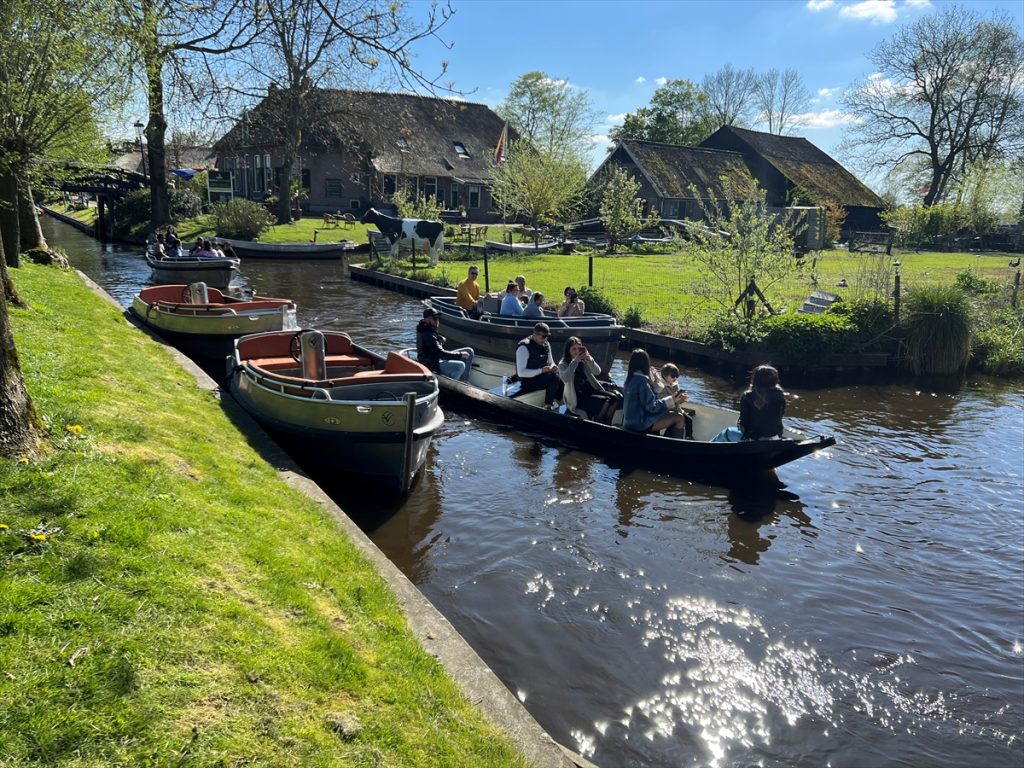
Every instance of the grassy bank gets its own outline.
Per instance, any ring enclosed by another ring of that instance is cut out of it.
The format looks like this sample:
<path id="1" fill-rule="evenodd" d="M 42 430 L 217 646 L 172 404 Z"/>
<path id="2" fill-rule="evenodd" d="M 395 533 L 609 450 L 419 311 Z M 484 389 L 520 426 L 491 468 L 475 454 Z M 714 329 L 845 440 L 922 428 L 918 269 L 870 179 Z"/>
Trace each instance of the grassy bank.
<path id="1" fill-rule="evenodd" d="M 213 397 L 201 391 L 161 347 L 127 324 L 118 311 L 87 290 L 76 275 L 27 264 L 12 275 L 32 309 L 11 311 L 29 391 L 52 433 L 52 452 L 0 464 L 0 764 L 5 766 L 342 765 L 523 765 L 509 744 L 459 693 L 455 685 L 410 633 L 387 585 L 314 502 L 286 486 L 242 437 Z"/>

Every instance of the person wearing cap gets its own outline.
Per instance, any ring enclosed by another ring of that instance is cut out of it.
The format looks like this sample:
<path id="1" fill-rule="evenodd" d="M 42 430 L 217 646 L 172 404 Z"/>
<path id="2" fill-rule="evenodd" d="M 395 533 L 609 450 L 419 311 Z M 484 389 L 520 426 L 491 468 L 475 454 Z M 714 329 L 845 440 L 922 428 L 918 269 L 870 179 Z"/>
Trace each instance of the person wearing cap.
<path id="1" fill-rule="evenodd" d="M 468 381 L 474 357 L 474 351 L 468 347 L 449 351 L 444 348 L 445 338 L 438 333 L 440 313 L 432 307 L 428 307 L 423 310 L 423 315 L 417 326 L 417 360 L 431 371 L 447 377 L 463 381 Z"/>
<path id="2" fill-rule="evenodd" d="M 473 319 L 477 318 L 480 314 L 479 308 L 480 292 L 479 284 L 476 282 L 479 271 L 476 265 L 469 266 L 467 278 L 458 284 L 455 304 L 466 311 Z"/>
<path id="3" fill-rule="evenodd" d="M 543 389 L 545 393 L 544 404 L 549 407 L 555 406 L 562 393 L 562 382 L 558 374 L 558 368 L 554 361 L 548 339 L 551 330 L 546 323 L 540 322 L 535 325 L 532 334 L 519 342 L 516 349 L 516 370 L 520 383 L 519 395 Z"/>

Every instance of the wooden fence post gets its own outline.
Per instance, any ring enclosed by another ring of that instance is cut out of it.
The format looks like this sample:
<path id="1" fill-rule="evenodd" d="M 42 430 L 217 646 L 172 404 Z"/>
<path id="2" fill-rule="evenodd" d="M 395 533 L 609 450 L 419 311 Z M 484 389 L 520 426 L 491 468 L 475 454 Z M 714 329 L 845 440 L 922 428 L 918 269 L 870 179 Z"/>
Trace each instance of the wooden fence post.
<path id="1" fill-rule="evenodd" d="M 1015 310 L 1018 306 L 1018 297 L 1021 280 L 1021 270 L 1018 268 L 1015 274 L 1014 283 L 1011 300 L 1011 305 Z"/>
<path id="2" fill-rule="evenodd" d="M 588 286 L 593 288 L 593 263 L 594 261 L 593 252 L 591 252 L 588 257 Z"/>
<path id="3" fill-rule="evenodd" d="M 893 306 L 894 322 L 897 326 L 900 321 L 901 291 L 901 276 L 898 261 L 897 263 L 894 277 Z"/>

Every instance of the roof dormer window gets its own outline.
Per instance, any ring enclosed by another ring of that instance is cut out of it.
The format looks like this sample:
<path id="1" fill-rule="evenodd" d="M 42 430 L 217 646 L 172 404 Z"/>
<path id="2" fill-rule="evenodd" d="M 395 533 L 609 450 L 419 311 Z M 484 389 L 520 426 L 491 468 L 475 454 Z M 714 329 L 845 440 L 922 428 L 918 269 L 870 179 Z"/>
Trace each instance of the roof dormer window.
<path id="1" fill-rule="evenodd" d="M 400 150 L 404 150 L 408 149 L 409 144 L 405 137 L 399 137 L 396 143 Z"/>
<path id="2" fill-rule="evenodd" d="M 455 152 L 460 158 L 467 159 L 469 158 L 469 154 L 466 149 L 464 143 L 457 141 L 453 141 L 453 148 Z"/>

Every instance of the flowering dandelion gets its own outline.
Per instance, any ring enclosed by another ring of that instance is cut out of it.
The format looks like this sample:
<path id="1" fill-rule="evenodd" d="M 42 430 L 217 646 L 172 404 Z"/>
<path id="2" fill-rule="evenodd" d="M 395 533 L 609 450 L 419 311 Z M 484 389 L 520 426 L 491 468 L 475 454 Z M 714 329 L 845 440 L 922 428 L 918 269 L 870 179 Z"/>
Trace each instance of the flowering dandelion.
<path id="1" fill-rule="evenodd" d="M 83 432 L 82 426 L 78 424 L 69 425 L 65 428 L 74 434 L 79 435 Z"/>
<path id="2" fill-rule="evenodd" d="M 9 529 L 9 526 L 6 524 L 0 523 L 0 530 L 5 530 Z"/>
<path id="3" fill-rule="evenodd" d="M 34 541 L 44 542 L 48 539 L 45 533 L 30 533 L 28 537 Z"/>
<path id="4" fill-rule="evenodd" d="M 29 460 L 27 456 L 22 456 L 17 459 L 19 464 L 28 464 Z"/>

